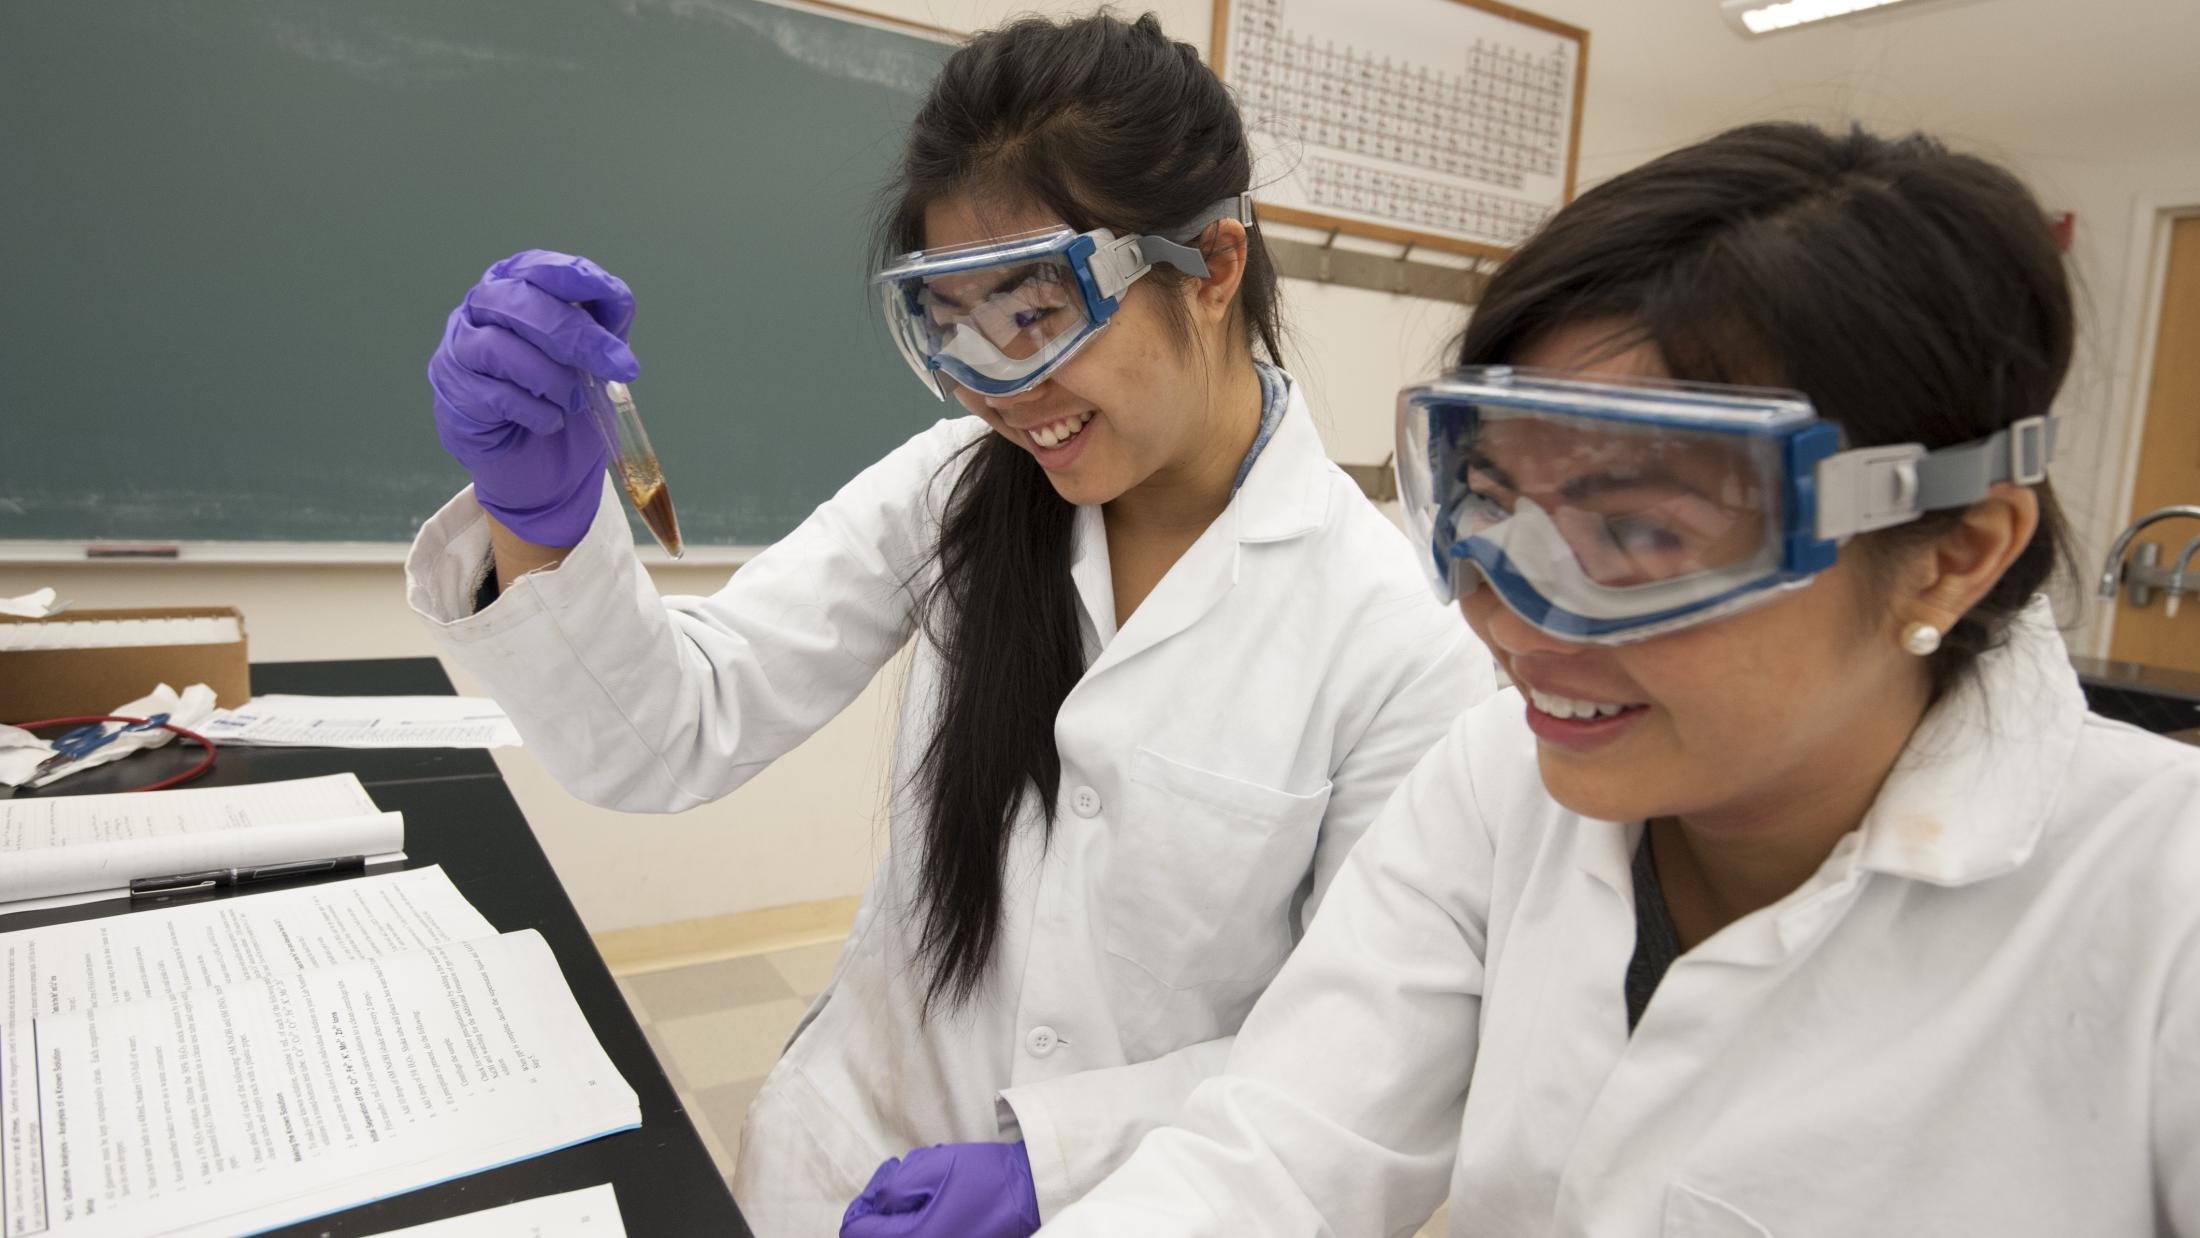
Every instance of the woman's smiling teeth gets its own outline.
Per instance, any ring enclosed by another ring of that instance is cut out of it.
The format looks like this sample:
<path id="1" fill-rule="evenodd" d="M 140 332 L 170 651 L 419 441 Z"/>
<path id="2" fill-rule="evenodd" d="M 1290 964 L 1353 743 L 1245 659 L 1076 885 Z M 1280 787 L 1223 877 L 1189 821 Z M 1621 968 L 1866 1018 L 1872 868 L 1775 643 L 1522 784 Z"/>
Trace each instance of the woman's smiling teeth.
<path id="1" fill-rule="evenodd" d="M 1089 411 L 1027 430 L 1028 437 L 1042 448 L 1057 448 L 1077 435 L 1093 416 L 1093 412 Z"/>
<path id="2" fill-rule="evenodd" d="M 1556 718 L 1586 720 L 1614 716 L 1626 711 L 1633 706 L 1590 701 L 1564 697 L 1530 688 L 1528 694 L 1535 708 Z"/>

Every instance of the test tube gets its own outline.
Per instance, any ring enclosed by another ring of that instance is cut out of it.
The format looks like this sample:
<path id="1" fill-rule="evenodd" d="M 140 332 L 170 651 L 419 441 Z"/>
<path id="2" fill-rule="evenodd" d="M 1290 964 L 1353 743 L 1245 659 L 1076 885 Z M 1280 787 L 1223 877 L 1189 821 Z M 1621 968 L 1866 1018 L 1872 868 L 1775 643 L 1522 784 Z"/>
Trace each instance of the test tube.
<path id="1" fill-rule="evenodd" d="M 631 393 L 625 383 L 604 380 L 583 372 L 594 422 L 609 448 L 607 467 L 660 545 L 676 559 L 683 551 L 677 520 L 660 462 L 641 422 Z"/>

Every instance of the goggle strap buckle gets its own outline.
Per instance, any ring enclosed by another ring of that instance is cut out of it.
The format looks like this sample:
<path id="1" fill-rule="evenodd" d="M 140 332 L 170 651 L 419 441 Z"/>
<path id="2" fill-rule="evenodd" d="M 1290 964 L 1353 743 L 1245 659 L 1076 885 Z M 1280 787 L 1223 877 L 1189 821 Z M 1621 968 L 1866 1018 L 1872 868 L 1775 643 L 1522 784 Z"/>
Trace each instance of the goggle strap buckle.
<path id="1" fill-rule="evenodd" d="M 1912 443 L 1848 450 L 1828 457 L 1818 464 L 1816 493 L 1818 538 L 1833 541 L 1907 522 L 1917 515 L 1923 487 L 1918 464 L 1927 454 L 1921 445 Z"/>
<path id="2" fill-rule="evenodd" d="M 1125 281 L 1125 286 L 1154 265 L 1166 264 L 1197 278 L 1207 278 L 1210 272 L 1204 256 L 1197 247 L 1197 240 L 1218 220 L 1235 219 L 1248 228 L 1255 226 L 1252 196 L 1249 190 L 1215 204 L 1185 227 L 1174 237 L 1150 235 L 1135 238 L 1141 266 Z"/>
<path id="3" fill-rule="evenodd" d="M 2001 481 L 2033 486 L 2045 480 L 2055 449 L 2060 417 L 2036 416 L 2020 420 L 1982 440 L 1927 452 L 1917 443 L 1857 449 L 1830 456 L 1819 464 L 1817 529 L 1820 539 L 1837 540 L 1908 521 L 1921 513 L 1967 506 L 1983 498 Z"/>
<path id="4" fill-rule="evenodd" d="M 2009 435 L 2009 480 L 2021 485 L 2036 485 L 2047 479 L 2048 465 L 2053 456 L 2058 418 L 2036 415 L 2011 424 L 2006 431 Z"/>
<path id="5" fill-rule="evenodd" d="M 1203 255 L 1196 247 L 1197 238 L 1218 220 L 1232 217 L 1249 227 L 1255 224 L 1250 190 L 1213 205 L 1188 227 L 1182 241 L 1156 235 L 1130 235 L 1101 241 L 1088 260 L 1095 287 L 1102 297 L 1114 302 L 1154 265 L 1167 264 L 1197 278 L 1206 278 L 1210 272 Z M 1097 238 L 1110 236 L 1104 229 L 1088 234 Z"/>
<path id="6" fill-rule="evenodd" d="M 1132 235 L 1111 240 L 1099 246 L 1088 260 L 1095 286 L 1101 295 L 1110 300 L 1118 300 L 1128 288 L 1150 268 L 1151 260 L 1143 254 L 1144 244 L 1149 238 Z"/>

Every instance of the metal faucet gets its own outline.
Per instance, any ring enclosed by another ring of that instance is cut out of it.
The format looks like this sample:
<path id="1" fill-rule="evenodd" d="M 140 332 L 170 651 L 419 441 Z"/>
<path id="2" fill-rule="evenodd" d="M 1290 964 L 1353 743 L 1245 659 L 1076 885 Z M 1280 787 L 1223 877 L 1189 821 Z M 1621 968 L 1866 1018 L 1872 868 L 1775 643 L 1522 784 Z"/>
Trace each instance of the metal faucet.
<path id="1" fill-rule="evenodd" d="M 2123 573 L 2125 555 L 2133 539 L 2142 531 L 2151 525 L 2164 520 L 2181 517 L 2200 520 L 2200 505 L 2175 505 L 2155 510 L 2135 520 L 2120 533 L 2109 551 L 2099 583 L 2099 594 L 2104 598 L 2114 598 Z M 2180 572 L 2184 561 L 2192 556 L 2193 547 L 2200 544 L 2200 539 L 2196 539 L 2186 550 L 2180 561 Z"/>
<path id="2" fill-rule="evenodd" d="M 2200 534 L 2196 536 L 2183 547 L 2174 563 L 2173 569 L 2164 586 L 2166 597 L 2166 615 L 2173 618 L 2178 612 L 2181 597 L 2187 590 L 2187 571 L 2196 554 L 2200 552 Z"/>

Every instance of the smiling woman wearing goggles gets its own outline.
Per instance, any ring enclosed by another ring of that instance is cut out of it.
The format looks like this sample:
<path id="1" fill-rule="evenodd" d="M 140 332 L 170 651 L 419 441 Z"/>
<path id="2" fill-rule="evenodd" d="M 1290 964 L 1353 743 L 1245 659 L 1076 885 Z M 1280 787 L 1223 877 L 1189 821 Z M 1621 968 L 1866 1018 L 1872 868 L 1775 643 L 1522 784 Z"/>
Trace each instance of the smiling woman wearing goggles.
<path id="1" fill-rule="evenodd" d="M 1191 47 L 1167 38 L 1155 18 L 1026 21 L 976 36 L 949 55 L 911 127 L 875 256 L 888 328 L 930 393 L 973 415 L 939 421 L 863 472 L 708 598 L 660 598 L 636 558 L 592 428 L 572 425 L 580 372 L 632 380 L 633 293 L 587 259 L 532 250 L 495 264 L 451 316 L 430 368 L 439 434 L 476 481 L 423 529 L 408 567 L 413 599 L 453 660 L 483 681 L 575 795 L 632 812 L 683 810 L 730 793 L 831 720 L 912 644 L 888 790 L 889 843 L 830 987 L 749 1107 L 734 1192 L 760 1238 L 1019 1238 L 1102 1176 L 1224 1061 L 1239 1020 L 1285 959 L 1361 830 L 1462 708 L 1496 690 L 1489 654 L 1422 588 L 1414 550 L 1326 457 L 1303 388 L 1282 370 L 1276 275 L 1249 204 L 1251 152 L 1232 97 Z M 911 414 L 938 406 L 910 387 Z"/>
<path id="2" fill-rule="evenodd" d="M 2007 1238 L 2200 1236 L 2200 751 L 2090 716 L 2044 596 L 2062 535 L 2046 470 L 2074 334 L 2069 284 L 2039 205 L 2011 174 L 1931 142 L 1769 124 L 1738 130 L 1613 177 L 1561 211 L 1493 276 L 1466 329 L 1455 373 L 1402 394 L 1399 476 L 1422 565 L 1521 687 L 1473 709 L 1416 770 L 1355 851 L 1299 949 L 1244 1024 L 1227 1070 L 1047 1234 L 1066 1238 L 1409 1234 L 1447 1194 L 1453 1235 L 1992 1235 Z"/>

